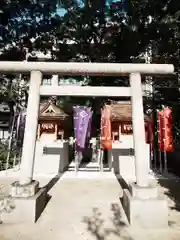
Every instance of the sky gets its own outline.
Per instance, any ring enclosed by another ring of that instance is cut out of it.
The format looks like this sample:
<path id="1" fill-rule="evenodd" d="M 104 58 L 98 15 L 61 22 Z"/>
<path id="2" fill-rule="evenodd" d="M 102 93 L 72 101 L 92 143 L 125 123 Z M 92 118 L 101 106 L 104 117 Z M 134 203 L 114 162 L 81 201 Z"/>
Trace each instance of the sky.
<path id="1" fill-rule="evenodd" d="M 58 8 L 56 13 L 61 16 L 63 16 L 66 12 L 66 10 L 61 8 Z"/>
<path id="2" fill-rule="evenodd" d="M 63 16 L 66 12 L 66 10 L 62 8 L 58 8 L 56 14 L 59 14 L 57 15 Z M 110 2 L 120 2 L 123 0 L 108 0 L 108 4 Z"/>

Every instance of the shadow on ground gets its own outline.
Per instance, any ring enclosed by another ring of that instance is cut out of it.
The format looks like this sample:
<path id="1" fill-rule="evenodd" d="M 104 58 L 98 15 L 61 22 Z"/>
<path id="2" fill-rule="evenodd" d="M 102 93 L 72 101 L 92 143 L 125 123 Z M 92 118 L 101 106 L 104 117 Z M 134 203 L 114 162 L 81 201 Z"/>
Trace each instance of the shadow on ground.
<path id="1" fill-rule="evenodd" d="M 173 201 L 173 205 L 169 207 L 171 208 L 170 209 L 178 211 L 180 211 L 180 178 L 179 180 L 180 174 L 180 165 L 179 156 L 180 150 L 179 145 L 176 145 L 174 151 L 175 152 L 167 152 L 167 161 L 168 173 L 171 175 L 164 176 L 164 178 L 158 180 L 159 185 L 165 189 L 164 194 L 168 196 L 167 197 Z M 163 158 L 162 157 L 162 162 L 164 162 Z"/>
<path id="2" fill-rule="evenodd" d="M 158 182 L 159 185 L 165 189 L 164 194 L 168 196 L 174 203 L 174 206 L 171 206 L 171 209 L 178 211 L 180 211 L 180 179 L 159 179 Z"/>
<path id="3" fill-rule="evenodd" d="M 47 188 L 46 189 L 48 193 L 54 185 L 59 181 L 63 174 L 62 175 L 58 175 L 52 178 L 43 188 Z"/>
<path id="4" fill-rule="evenodd" d="M 106 226 L 106 222 L 103 218 L 102 214 L 99 210 L 98 208 L 93 208 L 92 211 L 92 216 L 84 217 L 83 221 L 86 225 L 87 227 L 87 231 L 97 240 L 107 240 L 109 236 L 113 237 L 113 236 L 119 239 L 120 236 L 122 240 L 133 240 L 133 238 L 129 236 L 127 236 L 126 227 L 128 226 L 122 219 L 121 209 L 120 209 L 119 205 L 115 203 L 116 204 L 111 204 L 111 207 L 112 217 L 110 220 L 112 224 L 108 224 L 112 226 L 106 227 L 105 224 Z"/>
<path id="5" fill-rule="evenodd" d="M 53 196 L 49 194 L 49 192 L 58 181 L 59 181 L 63 174 L 62 175 L 58 174 L 60 175 L 57 175 L 50 180 L 47 184 L 42 187 L 43 188 L 47 189 L 46 190 L 46 194 L 47 193 L 45 205 L 43 210 L 41 214 L 43 213 L 48 205 L 48 204 L 50 201 L 52 197 Z M 41 215 L 37 218 L 36 222 L 37 221 L 40 219 Z"/>

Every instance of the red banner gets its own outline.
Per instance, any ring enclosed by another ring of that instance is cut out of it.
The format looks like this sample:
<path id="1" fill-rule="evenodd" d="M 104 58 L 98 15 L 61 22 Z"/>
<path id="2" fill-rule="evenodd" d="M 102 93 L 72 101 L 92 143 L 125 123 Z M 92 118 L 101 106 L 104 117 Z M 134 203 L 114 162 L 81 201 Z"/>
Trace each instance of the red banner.
<path id="1" fill-rule="evenodd" d="M 173 140 L 172 127 L 172 111 L 169 107 L 165 107 L 167 108 L 164 108 L 164 147 L 165 151 L 169 152 L 173 152 L 174 150 Z"/>
<path id="2" fill-rule="evenodd" d="M 112 147 L 111 129 L 111 119 L 110 121 L 111 114 L 111 107 L 106 105 L 101 111 L 101 132 L 100 137 L 101 143 L 105 149 L 111 149 Z"/>
<path id="3" fill-rule="evenodd" d="M 158 130 L 158 140 L 159 150 L 164 151 L 164 115 L 163 111 L 164 110 L 160 111 L 158 109 L 157 114 Z"/>

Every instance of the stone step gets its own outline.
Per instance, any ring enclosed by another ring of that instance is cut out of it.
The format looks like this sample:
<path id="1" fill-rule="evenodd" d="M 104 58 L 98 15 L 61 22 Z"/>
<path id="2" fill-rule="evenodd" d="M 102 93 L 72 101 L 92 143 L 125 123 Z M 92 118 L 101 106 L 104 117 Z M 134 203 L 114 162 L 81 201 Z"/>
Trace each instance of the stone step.
<path id="1" fill-rule="evenodd" d="M 79 166 L 78 171 L 91 172 L 95 172 L 100 171 L 100 167 L 80 167 Z M 68 167 L 67 171 L 74 171 L 75 169 L 75 167 L 71 167 L 73 166 L 69 167 Z M 103 171 L 106 172 L 110 171 L 110 169 L 108 168 L 103 168 Z"/>

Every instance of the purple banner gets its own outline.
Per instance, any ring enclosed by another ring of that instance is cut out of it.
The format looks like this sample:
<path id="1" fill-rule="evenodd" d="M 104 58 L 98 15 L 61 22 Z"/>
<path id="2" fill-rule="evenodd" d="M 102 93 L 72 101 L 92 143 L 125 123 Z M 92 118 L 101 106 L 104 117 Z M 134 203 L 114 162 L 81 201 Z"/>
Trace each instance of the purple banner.
<path id="1" fill-rule="evenodd" d="M 78 149 L 84 149 L 85 147 L 87 138 L 90 133 L 91 127 L 90 129 L 90 124 L 92 117 L 92 111 L 89 109 L 91 108 L 81 107 L 74 107 L 74 129 L 76 141 L 76 145 Z"/>

